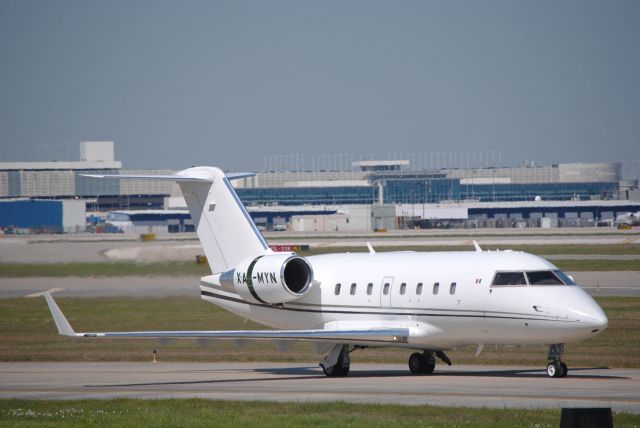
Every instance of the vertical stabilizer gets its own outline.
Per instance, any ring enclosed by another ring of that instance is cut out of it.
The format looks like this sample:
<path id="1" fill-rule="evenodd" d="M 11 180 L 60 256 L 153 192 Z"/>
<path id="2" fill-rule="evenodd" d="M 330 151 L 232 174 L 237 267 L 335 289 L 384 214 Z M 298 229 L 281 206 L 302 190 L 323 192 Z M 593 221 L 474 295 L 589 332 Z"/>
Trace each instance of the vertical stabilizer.
<path id="1" fill-rule="evenodd" d="M 213 272 L 215 273 L 227 271 L 246 259 L 264 254 L 269 251 L 268 245 L 257 228 L 222 170 L 212 167 L 195 167 L 179 172 L 178 176 L 190 176 L 207 177 L 208 181 L 177 181 L 180 187 L 195 225 L 196 231 Z"/>

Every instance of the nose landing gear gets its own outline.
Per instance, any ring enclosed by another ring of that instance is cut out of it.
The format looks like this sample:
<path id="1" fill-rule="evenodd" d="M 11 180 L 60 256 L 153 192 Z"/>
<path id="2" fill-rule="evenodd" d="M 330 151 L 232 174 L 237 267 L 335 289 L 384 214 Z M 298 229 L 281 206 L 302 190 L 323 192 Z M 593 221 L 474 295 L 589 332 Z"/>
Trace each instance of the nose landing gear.
<path id="1" fill-rule="evenodd" d="M 554 344 L 549 347 L 547 371 L 548 376 L 554 378 L 559 378 L 566 377 L 568 372 L 568 368 L 566 364 L 561 361 L 561 357 L 564 352 L 564 344 Z"/>

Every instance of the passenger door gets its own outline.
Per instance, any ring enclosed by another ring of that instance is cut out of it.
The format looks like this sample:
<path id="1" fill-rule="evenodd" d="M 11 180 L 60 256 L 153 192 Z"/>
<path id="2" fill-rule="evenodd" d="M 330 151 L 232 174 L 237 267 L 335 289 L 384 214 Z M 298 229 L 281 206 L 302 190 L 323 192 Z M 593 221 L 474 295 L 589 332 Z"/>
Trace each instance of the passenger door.
<path id="1" fill-rule="evenodd" d="M 381 286 L 380 290 L 381 302 L 381 307 L 391 307 L 391 294 L 393 291 L 393 287 L 394 277 L 384 277 Z"/>

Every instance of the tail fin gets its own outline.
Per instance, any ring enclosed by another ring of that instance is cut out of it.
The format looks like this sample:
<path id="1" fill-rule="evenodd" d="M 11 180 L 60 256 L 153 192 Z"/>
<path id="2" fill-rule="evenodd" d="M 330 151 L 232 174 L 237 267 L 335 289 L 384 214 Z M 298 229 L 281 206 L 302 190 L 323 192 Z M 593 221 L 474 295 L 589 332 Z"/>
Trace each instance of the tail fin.
<path id="1" fill-rule="evenodd" d="M 197 167 L 180 172 L 179 175 L 188 174 L 192 172 L 205 173 L 211 178 L 211 182 L 178 182 L 195 225 L 198 236 L 214 273 L 226 271 L 233 268 L 241 262 L 249 258 L 265 254 L 270 248 L 253 222 L 224 173 L 219 168 L 203 167 Z"/>
<path id="2" fill-rule="evenodd" d="M 167 180 L 176 181 L 182 192 L 195 225 L 198 236 L 213 273 L 223 272 L 231 269 L 244 260 L 266 254 L 269 250 L 269 246 L 253 222 L 230 183 L 229 179 L 244 177 L 252 174 L 231 174 L 227 176 L 217 167 L 194 167 L 179 172 L 173 176 L 133 175 L 87 175 L 92 177 L 105 178 L 156 180 Z"/>

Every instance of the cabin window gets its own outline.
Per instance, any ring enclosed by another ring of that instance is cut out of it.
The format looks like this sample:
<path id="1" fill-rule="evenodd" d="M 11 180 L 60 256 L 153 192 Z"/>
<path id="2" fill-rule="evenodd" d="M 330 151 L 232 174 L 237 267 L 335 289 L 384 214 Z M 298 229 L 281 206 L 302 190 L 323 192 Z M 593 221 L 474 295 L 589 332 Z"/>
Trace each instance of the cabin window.
<path id="1" fill-rule="evenodd" d="M 372 295 L 373 289 L 373 283 L 369 283 L 367 286 L 367 295 Z"/>
<path id="2" fill-rule="evenodd" d="M 341 284 L 339 283 L 337 283 L 335 287 L 334 293 L 335 295 L 339 295 L 340 294 Z"/>
<path id="3" fill-rule="evenodd" d="M 356 283 L 352 283 L 350 289 L 350 295 L 355 295 L 356 291 Z"/>
<path id="4" fill-rule="evenodd" d="M 436 295 L 438 294 L 439 288 L 439 283 L 437 282 L 433 284 L 433 294 Z"/>
<path id="5" fill-rule="evenodd" d="M 400 290 L 400 295 L 404 295 L 406 291 L 406 283 L 401 283 Z"/>
<path id="6" fill-rule="evenodd" d="M 507 285 L 527 285 L 527 283 L 523 272 L 497 272 L 494 277 L 492 285 L 502 286 Z"/>
<path id="7" fill-rule="evenodd" d="M 383 293 L 384 295 L 388 295 L 389 294 L 390 284 L 391 283 L 384 283 L 383 289 Z"/>
<path id="8" fill-rule="evenodd" d="M 456 284 L 457 283 L 453 282 L 450 284 L 450 288 L 449 293 L 452 295 L 454 295 L 456 290 Z"/>
<path id="9" fill-rule="evenodd" d="M 421 295 L 422 291 L 423 284 L 422 283 L 418 283 L 416 287 L 416 295 Z"/>
<path id="10" fill-rule="evenodd" d="M 526 272 L 530 285 L 563 285 L 563 282 L 551 271 L 535 271 L 531 272 Z"/>

